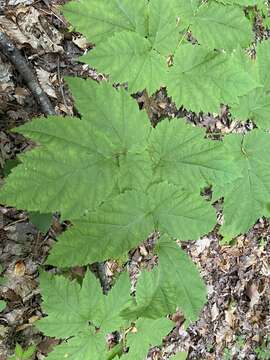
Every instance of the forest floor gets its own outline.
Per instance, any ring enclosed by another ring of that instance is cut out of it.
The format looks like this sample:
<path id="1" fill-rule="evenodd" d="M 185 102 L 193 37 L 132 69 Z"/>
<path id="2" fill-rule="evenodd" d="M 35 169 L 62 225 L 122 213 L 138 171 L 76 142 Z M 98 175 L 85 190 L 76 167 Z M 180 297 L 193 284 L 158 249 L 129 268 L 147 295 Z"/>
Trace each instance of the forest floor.
<path id="1" fill-rule="evenodd" d="M 181 245 L 189 254 L 198 267 L 207 285 L 208 293 L 208 300 L 198 321 L 188 328 L 184 328 L 184 318 L 180 313 L 174 314 L 175 328 L 164 340 L 161 348 L 150 349 L 148 356 L 149 360 L 169 359 L 170 355 L 180 350 L 188 352 L 188 359 L 208 360 L 270 359 L 270 222 L 261 218 L 249 232 L 236 238 L 232 244 L 223 244 L 216 230 L 222 222 L 222 215 L 217 202 L 218 224 L 213 232 L 195 242 L 186 242 Z M 5 281 L 0 287 L 0 298 L 7 302 L 7 307 L 0 315 L 0 360 L 5 360 L 13 353 L 15 344 L 19 343 L 25 348 L 32 344 L 37 346 L 36 359 L 43 359 L 59 341 L 45 337 L 35 328 L 35 322 L 42 316 L 41 307 L 41 297 L 38 285 L 38 269 L 43 263 L 58 234 L 65 229 L 67 223 L 60 223 L 58 216 L 54 214 L 50 227 L 42 232 L 30 222 L 28 213 L 0 205 L 0 262 Z M 72 115 L 76 112 L 71 95 L 63 79 L 65 75 L 74 75 L 101 81 L 105 78 L 86 65 L 78 63 L 76 58 L 92 47 L 80 34 L 68 31 L 68 25 L 57 8 L 61 1 L 37 0 L 12 0 L 0 6 L 0 31 L 6 32 L 31 66 L 44 90 L 49 97 L 57 114 Z M 13 68 L 8 59 L 0 54 L 0 165 L 2 169 L 1 184 L 17 156 L 34 145 L 10 129 L 43 114 L 18 72 Z M 144 92 L 135 96 L 140 107 L 146 110 L 153 125 L 165 118 L 185 117 L 191 122 L 208 129 L 209 134 L 247 131 L 252 127 L 252 123 L 241 124 L 231 121 L 228 109 L 223 107 L 220 115 L 191 113 L 182 108 L 178 110 L 167 96 L 166 90 L 162 89 L 150 98 Z M 154 260 L 148 240 L 130 254 L 129 268 L 131 275 L 135 277 L 140 268 L 152 265 Z M 257 18 L 254 27 L 258 39 L 267 38 L 269 34 Z M 116 263 L 109 261 L 106 265 L 106 274 L 110 279 L 117 270 Z M 79 267 L 70 270 L 72 276 L 82 276 L 84 269 Z"/>

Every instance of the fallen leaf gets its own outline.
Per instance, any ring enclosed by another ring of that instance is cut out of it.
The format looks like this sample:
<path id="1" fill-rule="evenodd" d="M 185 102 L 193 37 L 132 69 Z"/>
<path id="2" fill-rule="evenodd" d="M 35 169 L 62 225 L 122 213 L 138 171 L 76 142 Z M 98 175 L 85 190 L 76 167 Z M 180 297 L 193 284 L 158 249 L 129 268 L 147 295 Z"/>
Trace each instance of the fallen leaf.
<path id="1" fill-rule="evenodd" d="M 42 88 L 45 92 L 45 93 L 51 97 L 56 98 L 57 98 L 56 92 L 55 91 L 51 84 L 51 80 L 52 74 L 42 69 L 37 69 L 36 71 L 39 82 Z"/>
<path id="2" fill-rule="evenodd" d="M 246 293 L 247 295 L 250 299 L 250 307 L 252 307 L 259 302 L 260 298 L 260 294 L 257 289 L 256 285 L 252 283 L 251 285 L 247 286 Z"/>
<path id="3" fill-rule="evenodd" d="M 217 318 L 219 314 L 219 310 L 216 304 L 216 303 L 212 306 L 211 311 L 211 315 L 212 321 L 215 321 Z"/>
<path id="4" fill-rule="evenodd" d="M 14 268 L 14 274 L 19 277 L 23 277 L 25 274 L 26 267 L 25 266 L 24 262 L 20 260 L 21 261 L 17 261 Z"/>

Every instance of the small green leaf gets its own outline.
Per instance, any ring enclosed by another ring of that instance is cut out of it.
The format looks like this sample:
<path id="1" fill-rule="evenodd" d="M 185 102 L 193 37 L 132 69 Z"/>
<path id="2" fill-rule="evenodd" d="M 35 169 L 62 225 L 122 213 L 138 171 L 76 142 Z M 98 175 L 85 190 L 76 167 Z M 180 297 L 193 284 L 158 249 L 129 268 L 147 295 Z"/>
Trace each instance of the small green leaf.
<path id="1" fill-rule="evenodd" d="M 170 357 L 170 360 L 186 360 L 188 355 L 188 353 L 186 352 L 180 352 L 178 353 L 174 356 Z"/>
<path id="2" fill-rule="evenodd" d="M 34 354 L 35 353 L 37 348 L 35 347 L 37 346 L 33 345 L 29 347 L 25 350 L 24 351 L 22 358 L 22 360 L 26 360 L 31 359 Z"/>
<path id="3" fill-rule="evenodd" d="M 0 312 L 2 312 L 6 307 L 6 302 L 1 300 L 0 301 Z"/>
<path id="4" fill-rule="evenodd" d="M 22 357 L 24 353 L 22 346 L 18 343 L 16 343 L 15 351 L 15 355 L 20 358 L 22 358 Z"/>
<path id="5" fill-rule="evenodd" d="M 120 328 L 124 325 L 123 319 L 120 315 L 121 310 L 126 306 L 130 299 L 130 282 L 129 277 L 127 272 L 122 273 L 114 286 L 107 296 L 102 297 L 103 303 L 101 300 L 92 318 L 97 326 L 102 329 L 103 332 L 108 333 Z"/>

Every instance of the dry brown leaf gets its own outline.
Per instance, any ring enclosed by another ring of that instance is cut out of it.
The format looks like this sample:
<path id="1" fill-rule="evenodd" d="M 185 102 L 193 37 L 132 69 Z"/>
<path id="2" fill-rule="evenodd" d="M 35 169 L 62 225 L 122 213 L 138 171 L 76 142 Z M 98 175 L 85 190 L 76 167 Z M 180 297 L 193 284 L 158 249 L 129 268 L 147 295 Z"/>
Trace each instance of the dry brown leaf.
<path id="1" fill-rule="evenodd" d="M 73 43 L 78 47 L 83 50 L 85 50 L 89 48 L 89 42 L 85 37 L 81 36 L 77 37 L 79 36 L 73 36 L 72 39 Z"/>
<path id="2" fill-rule="evenodd" d="M 0 83 L 1 85 L 8 84 L 6 85 L 12 84 L 11 79 L 12 75 L 11 70 L 11 65 L 7 63 L 3 63 L 0 58 Z"/>
<path id="3" fill-rule="evenodd" d="M 25 103 L 26 97 L 30 95 L 30 94 L 27 88 L 18 87 L 17 86 L 15 90 L 15 94 L 14 96 L 19 104 L 22 105 Z"/>
<path id="4" fill-rule="evenodd" d="M 195 243 L 196 248 L 196 252 L 197 256 L 201 254 L 205 249 L 209 248 L 210 244 L 210 239 L 208 237 L 204 237 L 196 241 L 196 245 Z"/>
<path id="5" fill-rule="evenodd" d="M 225 320 L 229 325 L 232 328 L 234 328 L 235 322 L 236 319 L 234 314 L 235 310 L 235 308 L 231 308 L 231 309 L 225 311 Z"/>
<path id="6" fill-rule="evenodd" d="M 211 315 L 212 321 L 214 321 L 218 318 L 219 312 L 219 310 L 216 304 L 216 303 L 212 306 L 211 311 Z"/>
<path id="7" fill-rule="evenodd" d="M 262 266 L 261 271 L 262 275 L 267 276 L 265 277 L 270 277 L 270 264 L 268 263 L 264 260 L 262 262 Z"/>
<path id="8" fill-rule="evenodd" d="M 28 323 L 31 324 L 32 324 L 39 320 L 40 318 L 40 316 L 35 315 L 31 316 L 28 320 Z"/>
<path id="9" fill-rule="evenodd" d="M 16 10 L 12 19 L 8 19 L 4 16 L 0 16 L 0 29 L 5 32 L 15 42 L 17 47 L 23 47 L 24 44 L 29 44 L 34 49 L 41 50 L 41 53 L 54 52 L 62 53 L 64 51 L 61 45 L 61 41 L 63 40 L 63 35 L 47 21 L 45 17 L 41 15 L 37 9 L 33 7 L 29 7 L 19 6 Z"/>
<path id="10" fill-rule="evenodd" d="M 146 250 L 145 246 L 141 245 L 139 248 L 141 255 L 146 256 L 148 255 L 148 251 Z"/>
<path id="11" fill-rule="evenodd" d="M 251 285 L 247 286 L 246 293 L 247 295 L 250 299 L 250 307 L 252 307 L 258 303 L 260 299 L 260 293 L 259 293 L 257 288 L 255 284 L 252 283 Z"/>
<path id="12" fill-rule="evenodd" d="M 40 68 L 36 70 L 37 76 L 40 84 L 45 93 L 51 97 L 56 98 L 57 98 L 56 92 L 55 91 L 51 84 L 52 80 L 53 74 L 50 73 Z"/>
<path id="13" fill-rule="evenodd" d="M 0 16 L 0 30 L 5 32 L 16 44 L 16 46 L 21 47 L 22 47 L 23 44 L 29 43 L 29 37 L 22 33 L 18 27 L 17 24 L 12 21 L 8 19 L 4 16 Z"/>
<path id="14" fill-rule="evenodd" d="M 17 261 L 14 268 L 14 275 L 19 277 L 23 277 L 25 275 L 25 271 L 26 269 L 25 264 L 24 262 L 20 260 L 21 261 Z"/>

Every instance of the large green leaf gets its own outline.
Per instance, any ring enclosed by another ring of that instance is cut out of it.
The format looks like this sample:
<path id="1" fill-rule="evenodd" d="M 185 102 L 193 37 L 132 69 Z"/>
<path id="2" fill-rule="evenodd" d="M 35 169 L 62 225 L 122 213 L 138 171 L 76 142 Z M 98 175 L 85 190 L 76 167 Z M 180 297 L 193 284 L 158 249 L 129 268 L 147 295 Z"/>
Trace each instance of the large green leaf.
<path id="1" fill-rule="evenodd" d="M 140 90 L 146 89 L 151 94 L 165 84 L 165 78 L 167 69 L 166 58 L 153 49 L 151 42 L 147 39 L 140 36 L 139 34 L 131 32 L 122 32 L 117 34 L 116 34 L 111 38 L 86 55 L 82 57 L 83 61 L 103 72 L 110 75 L 110 79 L 114 82 L 128 82 L 128 86 L 129 92 L 134 93 Z"/>
<path id="2" fill-rule="evenodd" d="M 95 212 L 91 213 L 84 219 L 75 221 L 73 227 L 62 235 L 53 248 L 48 259 L 48 263 L 64 267 L 101 261 L 110 258 L 117 258 L 137 245 L 146 238 L 154 230 L 159 230 L 167 232 L 173 236 L 183 239 L 196 239 L 212 229 L 216 220 L 215 211 L 199 194 L 183 191 L 176 187 L 165 182 L 151 187 L 147 193 L 136 191 L 128 191 L 105 203 Z"/>
<path id="3" fill-rule="evenodd" d="M 109 139 L 102 134 L 97 132 L 87 121 L 71 118 L 50 117 L 46 119 L 37 119 L 21 127 L 18 131 L 38 142 L 41 146 L 21 156 L 22 163 L 14 169 L 8 178 L 7 183 L 1 193 L 1 202 L 5 201 L 21 209 L 26 209 L 30 211 L 39 211 L 45 213 L 60 211 L 63 217 L 67 218 L 80 215 L 94 207 L 111 193 L 116 184 L 118 164 L 115 158 L 113 146 Z M 20 192 L 15 191 L 20 187 Z"/>
<path id="4" fill-rule="evenodd" d="M 174 10 L 174 6 L 171 6 L 171 2 L 160 0 L 156 0 L 148 2 L 148 27 L 146 35 L 155 50 L 164 55 L 167 56 L 174 51 L 177 44 L 180 39 L 179 32 L 179 23 L 177 20 L 177 14 Z"/>
<path id="5" fill-rule="evenodd" d="M 245 18 L 244 12 L 239 8 L 232 6 L 223 6 L 213 2 L 212 2 L 201 5 L 191 21 L 191 29 L 199 43 L 211 48 L 216 48 L 233 49 L 239 46 L 246 47 L 252 42 L 252 27 L 247 18 Z"/>
<path id="6" fill-rule="evenodd" d="M 143 154 L 150 128 L 150 124 L 144 112 L 139 112 L 137 105 L 123 90 L 116 90 L 106 84 L 100 85 L 83 81 L 71 80 L 70 82 L 81 98 L 78 102 L 79 109 L 83 115 L 82 120 L 73 118 L 49 117 L 45 119 L 37 119 L 20 127 L 17 131 L 37 142 L 40 146 L 22 156 L 22 163 L 13 170 L 0 196 L 2 202 L 6 202 L 19 208 L 46 213 L 60 211 L 63 218 L 76 218 L 93 209 L 110 195 L 118 186 L 122 189 L 127 188 L 126 179 L 120 179 L 127 174 L 134 180 L 128 187 L 141 188 L 142 182 L 135 181 L 142 166 L 148 166 L 148 173 L 141 173 L 146 185 L 147 179 L 151 180 L 150 161 L 147 165 L 147 154 Z M 125 157 L 132 158 L 127 169 Z M 87 103 L 90 103 L 88 112 Z M 16 192 L 19 187 L 20 192 Z"/>
<path id="7" fill-rule="evenodd" d="M 207 112 L 219 112 L 220 104 L 231 104 L 238 103 L 238 98 L 255 88 L 259 85 L 247 71 L 240 66 L 237 54 L 228 54 L 214 50 L 209 50 L 205 47 L 186 44 L 179 47 L 175 54 L 174 61 L 174 66 L 171 67 L 168 75 L 167 84 L 168 92 L 178 106 L 184 105 L 187 108 L 196 112 L 202 111 Z"/>
<path id="8" fill-rule="evenodd" d="M 116 148 L 121 148 L 125 151 L 141 151 L 146 145 L 146 141 L 150 132 L 150 125 L 148 117 L 144 111 L 140 111 L 135 101 L 132 100 L 127 92 L 122 88 L 117 90 L 113 89 L 111 85 L 105 82 L 99 85 L 93 81 L 70 77 L 65 79 L 70 87 L 75 100 L 75 104 L 83 118 L 88 123 L 93 125 L 104 134 L 109 137 Z"/>
<path id="9" fill-rule="evenodd" d="M 270 97 L 269 93 L 270 89 L 269 61 L 270 53 L 270 43 L 265 41 L 259 44 L 256 49 L 256 61 L 248 60 L 247 58 L 241 59 L 243 67 L 253 72 L 255 78 L 256 75 L 258 81 L 262 84 L 261 88 L 253 90 L 244 96 L 240 98 L 239 104 L 233 104 L 231 111 L 232 115 L 241 120 L 245 120 L 249 119 L 254 121 L 258 127 L 268 129 L 270 126 L 269 116 L 270 110 Z"/>
<path id="10" fill-rule="evenodd" d="M 225 140 L 234 156 L 234 161 L 240 169 L 242 177 L 223 189 L 223 193 L 225 198 L 224 203 L 224 224 L 221 228 L 221 233 L 227 237 L 233 237 L 248 230 L 260 216 L 270 216 L 270 163 L 269 158 L 266 154 L 270 152 L 270 138 L 269 134 L 259 130 L 255 130 L 245 135 L 229 135 Z"/>
<path id="11" fill-rule="evenodd" d="M 71 281 L 61 276 L 52 276 L 47 273 L 42 273 L 40 277 L 40 285 L 42 293 L 42 297 L 43 301 L 42 305 L 43 311 L 49 315 L 49 316 L 42 318 L 38 323 L 38 327 L 45 335 L 63 338 L 74 335 L 85 330 L 89 329 L 89 322 L 94 316 L 95 312 L 100 300 L 102 300 L 102 291 L 97 279 L 90 273 L 87 274 L 82 287 L 75 281 Z M 92 294 L 90 296 L 86 294 Z"/>
<path id="12" fill-rule="evenodd" d="M 172 2 L 177 13 L 180 17 L 183 24 L 192 31 L 193 36 L 197 39 L 199 43 L 212 49 L 222 48 L 231 50 L 239 46 L 246 47 L 252 42 L 252 28 L 250 23 L 241 9 L 235 6 L 224 6 L 220 0 L 221 5 L 214 1 L 189 0 L 185 1 L 173 0 Z"/>
<path id="13" fill-rule="evenodd" d="M 133 319 L 139 316 L 150 318 L 158 318 L 164 315 L 175 312 L 177 307 L 179 307 L 188 321 L 192 321 L 196 320 L 206 300 L 206 290 L 197 269 L 188 257 L 174 241 L 166 236 L 162 236 L 157 245 L 157 252 L 159 260 L 159 264 L 152 272 L 143 271 L 139 278 L 136 289 L 136 306 L 131 306 L 122 312 L 123 317 Z"/>
<path id="14" fill-rule="evenodd" d="M 108 296 L 103 295 L 98 281 L 92 273 L 87 272 L 84 279 L 81 288 L 77 282 L 73 281 L 72 282 L 61 276 L 51 276 L 45 273 L 41 275 L 40 285 L 42 292 L 42 297 L 43 301 L 42 305 L 43 311 L 49 315 L 38 321 L 38 328 L 45 334 L 52 337 L 69 338 L 59 346 L 49 355 L 49 359 L 53 359 L 57 360 L 67 357 L 71 359 L 102 359 L 106 358 L 106 342 L 105 335 L 110 332 L 121 328 L 127 325 L 126 321 L 120 316 L 120 312 L 126 307 L 130 300 L 130 281 L 127 273 L 122 274 L 113 289 L 110 291 Z"/>
<path id="15" fill-rule="evenodd" d="M 130 0 L 90 0 L 81 0 L 79 3 L 75 1 L 68 2 L 63 7 L 65 17 L 75 26 L 78 31 L 83 33 L 90 41 L 97 44 L 105 40 L 113 34 L 124 30 L 135 31 L 144 34 L 145 32 L 146 4 L 147 4 L 146 0 L 139 0 L 135 2 L 130 2 Z"/>
<path id="16" fill-rule="evenodd" d="M 232 156 L 223 142 L 204 139 L 205 130 L 201 128 L 196 128 L 187 124 L 182 120 L 173 120 L 172 122 L 164 121 L 160 123 L 154 131 L 152 131 L 150 139 L 149 152 L 154 165 L 154 171 L 156 179 L 166 179 L 170 182 L 179 185 L 183 188 L 192 189 L 199 193 L 200 189 L 208 185 L 225 184 L 231 182 L 235 177 L 237 173 L 236 169 L 232 161 Z"/>
<path id="17" fill-rule="evenodd" d="M 168 285 L 164 284 L 167 292 L 171 291 L 175 293 L 176 304 L 178 305 L 183 312 L 187 320 L 192 321 L 197 319 L 206 301 L 206 289 L 204 284 L 195 265 L 191 261 L 189 257 L 179 247 L 176 243 L 171 241 L 172 240 L 165 236 L 159 240 L 157 248 L 157 253 L 159 257 L 159 263 L 164 283 L 169 278 Z"/>
<path id="18" fill-rule="evenodd" d="M 263 42 L 258 44 L 256 48 L 256 61 L 258 69 L 259 74 L 259 78 L 263 85 L 265 92 L 269 93 L 270 89 L 270 82 L 269 65 L 270 47 L 270 43 L 266 41 Z"/>
<path id="19" fill-rule="evenodd" d="M 51 352 L 49 354 L 45 359 L 52 360 L 61 360 L 65 359 L 74 360 L 105 360 L 108 353 L 108 349 L 106 347 L 104 334 L 100 334 L 95 332 L 95 330 L 91 329 L 86 332 L 82 332 L 77 336 L 63 342 L 59 345 Z"/>
<path id="20" fill-rule="evenodd" d="M 232 106 L 231 111 L 232 115 L 240 120 L 246 120 L 248 119 L 254 121 L 256 125 L 260 128 L 269 129 L 270 127 L 270 120 L 269 116 L 270 112 L 270 95 L 266 93 L 263 89 L 256 89 L 251 92 L 247 95 L 242 97 L 238 105 Z"/>
<path id="21" fill-rule="evenodd" d="M 123 356 L 123 360 L 141 360 L 145 358 L 148 352 L 149 348 L 162 342 L 162 338 L 168 334 L 172 328 L 173 324 L 170 320 L 163 318 L 155 320 L 149 319 L 140 319 L 136 322 L 136 326 L 133 330 L 133 332 L 128 333 L 127 338 L 127 346 L 130 347 L 129 352 Z"/>
<path id="22" fill-rule="evenodd" d="M 252 6 L 256 5 L 260 6 L 264 4 L 265 4 L 265 0 L 214 0 L 214 1 L 225 4 L 233 5 L 233 4 L 241 6 Z"/>
<path id="23" fill-rule="evenodd" d="M 149 93 L 152 93 L 164 84 L 167 68 L 166 56 L 173 53 L 180 38 L 179 30 L 179 26 L 176 20 L 177 15 L 170 3 L 165 2 L 162 0 L 154 0 L 156 1 L 145 2 L 145 31 L 143 32 L 136 29 L 125 29 L 126 31 L 117 32 L 82 58 L 87 63 L 101 71 L 110 75 L 110 79 L 115 82 L 128 82 L 128 88 L 130 92 L 147 89 Z"/>
<path id="24" fill-rule="evenodd" d="M 181 191 L 178 187 L 165 182 L 154 186 L 149 190 L 148 195 L 149 203 L 151 206 L 151 213 L 153 214 L 154 228 L 182 240 L 196 240 L 201 236 L 211 231 L 216 221 L 216 216 L 213 207 L 208 203 L 198 194 L 189 192 L 185 190 Z"/>
<path id="25" fill-rule="evenodd" d="M 123 149 L 123 154 L 127 149 L 130 151 L 123 156 L 119 156 L 118 160 L 119 167 L 119 186 L 121 191 L 128 189 L 142 189 L 151 183 L 152 174 L 149 156 L 146 152 L 142 152 L 146 146 L 147 140 L 150 134 L 150 127 L 149 120 L 145 112 L 140 111 L 135 101 L 131 101 L 127 92 L 123 89 L 119 88 L 117 96 L 110 84 L 106 83 L 98 86 L 92 81 L 86 81 L 76 78 L 66 78 L 67 81 L 74 95 L 78 109 L 85 119 L 101 131 L 110 137 L 111 141 L 118 147 Z"/>
<path id="26" fill-rule="evenodd" d="M 114 257 L 118 258 L 124 253 L 134 247 L 148 236 L 153 229 L 153 221 L 147 201 L 147 197 L 142 193 L 135 191 L 130 191 L 120 195 L 110 201 L 106 202 L 95 212 L 84 218 L 74 221 L 74 226 L 69 230 L 60 236 L 59 240 L 54 246 L 48 258 L 47 262 L 51 264 L 57 264 L 61 267 L 92 263 Z"/>
<path id="27" fill-rule="evenodd" d="M 127 306 L 130 299 L 130 287 L 131 287 L 128 273 L 124 271 L 120 276 L 113 288 L 110 291 L 107 296 L 104 296 L 100 299 L 94 312 L 92 318 L 97 328 L 101 328 L 104 333 L 108 333 L 113 331 L 122 327 L 126 324 L 122 317 L 120 315 L 120 311 Z"/>

